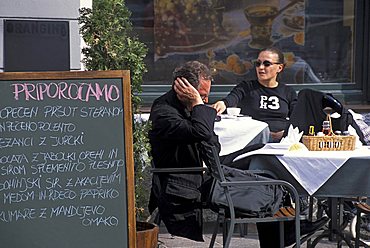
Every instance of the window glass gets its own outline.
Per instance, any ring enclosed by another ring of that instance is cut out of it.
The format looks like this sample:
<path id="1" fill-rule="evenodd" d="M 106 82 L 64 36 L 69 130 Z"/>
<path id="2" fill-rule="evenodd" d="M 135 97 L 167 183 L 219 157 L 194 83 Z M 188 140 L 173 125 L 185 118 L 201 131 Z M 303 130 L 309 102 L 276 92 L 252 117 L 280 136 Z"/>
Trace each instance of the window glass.
<path id="1" fill-rule="evenodd" d="M 236 84 L 240 80 L 251 79 L 255 78 L 255 71 L 252 62 L 257 56 L 258 50 L 270 46 L 276 46 L 284 52 L 286 61 L 286 69 L 281 75 L 280 80 L 288 84 L 306 84 L 349 83 L 353 82 L 354 26 L 354 0 L 218 0 L 162 0 L 146 1 L 130 0 L 126 2 L 133 13 L 134 28 L 141 40 L 147 44 L 149 51 L 146 61 L 149 71 L 145 76 L 145 84 L 170 84 L 171 73 L 175 66 L 179 65 L 189 60 L 198 60 L 208 65 L 214 73 L 215 84 L 226 85 Z"/>

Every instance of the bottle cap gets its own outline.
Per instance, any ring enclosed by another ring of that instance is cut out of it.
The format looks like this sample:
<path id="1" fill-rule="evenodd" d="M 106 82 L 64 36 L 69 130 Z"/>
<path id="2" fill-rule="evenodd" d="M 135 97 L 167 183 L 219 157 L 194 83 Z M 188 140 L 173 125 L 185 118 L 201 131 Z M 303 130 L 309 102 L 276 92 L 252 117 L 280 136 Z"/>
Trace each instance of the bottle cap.
<path id="1" fill-rule="evenodd" d="M 323 121 L 323 124 L 321 125 L 326 126 L 330 126 L 330 122 L 328 121 Z"/>
<path id="2" fill-rule="evenodd" d="M 338 130 L 334 132 L 336 136 L 337 135 L 341 135 L 342 133 L 342 132 Z"/>
<path id="3" fill-rule="evenodd" d="M 349 136 L 350 135 L 349 131 L 343 131 L 342 135 L 343 134 L 345 136 Z"/>

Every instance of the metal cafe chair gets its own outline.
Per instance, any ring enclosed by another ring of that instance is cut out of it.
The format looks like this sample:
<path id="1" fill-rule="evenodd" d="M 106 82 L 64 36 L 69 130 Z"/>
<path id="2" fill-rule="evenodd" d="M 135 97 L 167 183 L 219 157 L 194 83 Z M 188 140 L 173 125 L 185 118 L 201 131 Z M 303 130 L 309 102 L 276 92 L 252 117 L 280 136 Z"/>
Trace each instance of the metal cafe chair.
<path id="1" fill-rule="evenodd" d="M 196 173 L 202 172 L 204 173 L 208 172 L 208 168 L 206 166 L 200 167 L 184 167 L 182 168 L 176 167 L 160 168 L 156 167 L 153 161 L 151 161 L 151 167 L 150 172 L 152 175 L 152 180 L 155 180 L 155 177 L 161 174 L 165 174 L 169 173 L 173 174 Z M 157 225 L 160 225 L 161 221 L 161 217 L 159 213 L 158 209 L 155 209 L 149 218 L 149 222 L 153 223 Z M 209 203 L 209 195 L 207 195 L 200 203 L 203 209 L 208 209 L 210 208 Z M 247 232 L 247 225 L 240 225 L 239 232 L 240 230 L 240 236 L 243 237 Z M 255 144 L 254 144 L 243 150 L 245 152 L 246 152 L 260 148 L 260 146 Z M 228 159 L 230 159 L 237 156 L 237 154 L 235 154 Z M 263 171 L 266 175 L 270 172 L 264 171 Z M 231 161 L 227 160 L 225 160 L 229 162 Z"/>
<path id="2" fill-rule="evenodd" d="M 368 225 L 368 219 L 370 215 L 370 206 L 365 202 L 358 201 L 355 205 L 357 211 L 356 215 L 355 234 L 355 248 L 361 247 L 360 246 L 360 245 L 365 247 L 368 248 L 370 247 L 369 244 L 370 244 L 369 240 L 362 240 L 361 233 L 362 224 L 363 225 Z M 367 229 L 367 226 L 363 227 Z M 366 238 L 369 239 L 368 235 Z M 364 222 L 366 223 L 361 223 Z"/>
<path id="3" fill-rule="evenodd" d="M 176 168 L 155 168 L 153 165 L 150 171 L 152 174 L 171 173 L 175 174 L 178 173 L 187 173 L 202 172 L 206 172 L 208 171 L 207 167 L 196 167 Z M 156 209 L 149 218 L 151 220 L 148 222 L 151 222 L 159 226 L 161 222 L 161 217 L 158 211 L 158 209 Z M 203 209 L 209 209 L 208 200 L 201 202 Z M 241 225 L 240 230 L 240 235 L 242 238 L 246 232 L 245 227 Z"/>
<path id="4" fill-rule="evenodd" d="M 236 223 L 237 224 L 258 223 L 263 222 L 279 222 L 280 230 L 280 247 L 284 247 L 284 221 L 295 221 L 295 239 L 296 241 L 295 246 L 299 248 L 301 243 L 300 236 L 300 225 L 299 202 L 299 197 L 296 189 L 289 183 L 285 181 L 272 179 L 271 180 L 255 181 L 226 181 L 222 164 L 220 163 L 219 156 L 215 147 L 204 142 L 202 142 L 199 146 L 200 155 L 212 176 L 222 187 L 227 200 L 227 206 L 222 205 L 216 206 L 218 210 L 218 216 L 217 220 L 209 247 L 213 248 L 218 231 L 219 226 L 222 225 L 223 231 L 223 247 L 229 247 Z M 257 186 L 258 185 L 274 185 L 272 186 L 280 185 L 285 187 L 292 195 L 296 205 L 295 215 L 278 217 L 271 216 L 261 217 L 248 217 L 236 214 L 234 207 L 234 202 L 229 190 L 233 187 L 238 187 L 242 186 L 249 187 Z"/>

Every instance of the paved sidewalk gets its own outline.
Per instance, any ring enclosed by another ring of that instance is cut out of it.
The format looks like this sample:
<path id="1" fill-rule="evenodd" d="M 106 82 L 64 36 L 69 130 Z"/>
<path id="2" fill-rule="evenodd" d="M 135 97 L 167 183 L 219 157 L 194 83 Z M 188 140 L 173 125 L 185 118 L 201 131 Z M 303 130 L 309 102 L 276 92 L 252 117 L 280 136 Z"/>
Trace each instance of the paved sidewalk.
<path id="1" fill-rule="evenodd" d="M 204 238 L 205 242 L 196 242 L 185 238 L 177 237 L 170 235 L 162 224 L 160 228 L 159 239 L 159 248 L 207 248 L 210 242 L 212 234 L 206 231 Z M 258 235 L 256 231 L 255 225 L 249 223 L 248 229 L 248 233 L 245 237 L 241 237 L 236 229 L 234 236 L 231 241 L 230 248 L 258 248 L 259 246 Z M 337 247 L 337 243 L 330 242 L 326 239 L 323 239 L 320 243 L 316 245 L 316 248 L 333 248 Z M 222 236 L 220 233 L 217 237 L 214 247 L 219 248 L 223 247 L 222 244 Z M 304 243 L 301 247 L 306 248 L 308 244 Z M 344 243 L 342 248 L 348 247 Z"/>

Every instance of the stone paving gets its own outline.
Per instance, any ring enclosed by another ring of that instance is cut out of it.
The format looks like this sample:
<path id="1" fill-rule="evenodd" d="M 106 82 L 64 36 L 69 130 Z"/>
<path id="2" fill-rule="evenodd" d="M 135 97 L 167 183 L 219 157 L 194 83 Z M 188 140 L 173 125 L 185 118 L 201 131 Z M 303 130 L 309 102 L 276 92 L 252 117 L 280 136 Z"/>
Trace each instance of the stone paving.
<path id="1" fill-rule="evenodd" d="M 161 226 L 160 230 L 159 239 L 159 248 L 208 248 L 212 235 L 208 232 L 204 235 L 205 242 L 196 242 L 185 238 L 177 237 L 170 235 L 165 228 L 166 227 Z M 234 236 L 231 241 L 230 248 L 258 248 L 259 246 L 258 236 L 256 230 L 255 225 L 251 224 L 248 227 L 248 235 L 241 238 L 237 230 Z M 337 244 L 333 242 L 329 242 L 327 239 L 323 239 L 320 243 L 316 245 L 316 248 L 333 248 L 337 247 Z M 219 248 L 223 247 L 222 244 L 222 236 L 220 233 L 217 237 L 214 247 Z M 307 248 L 307 243 L 300 246 L 303 248 Z M 342 245 L 343 248 L 349 246 Z"/>

